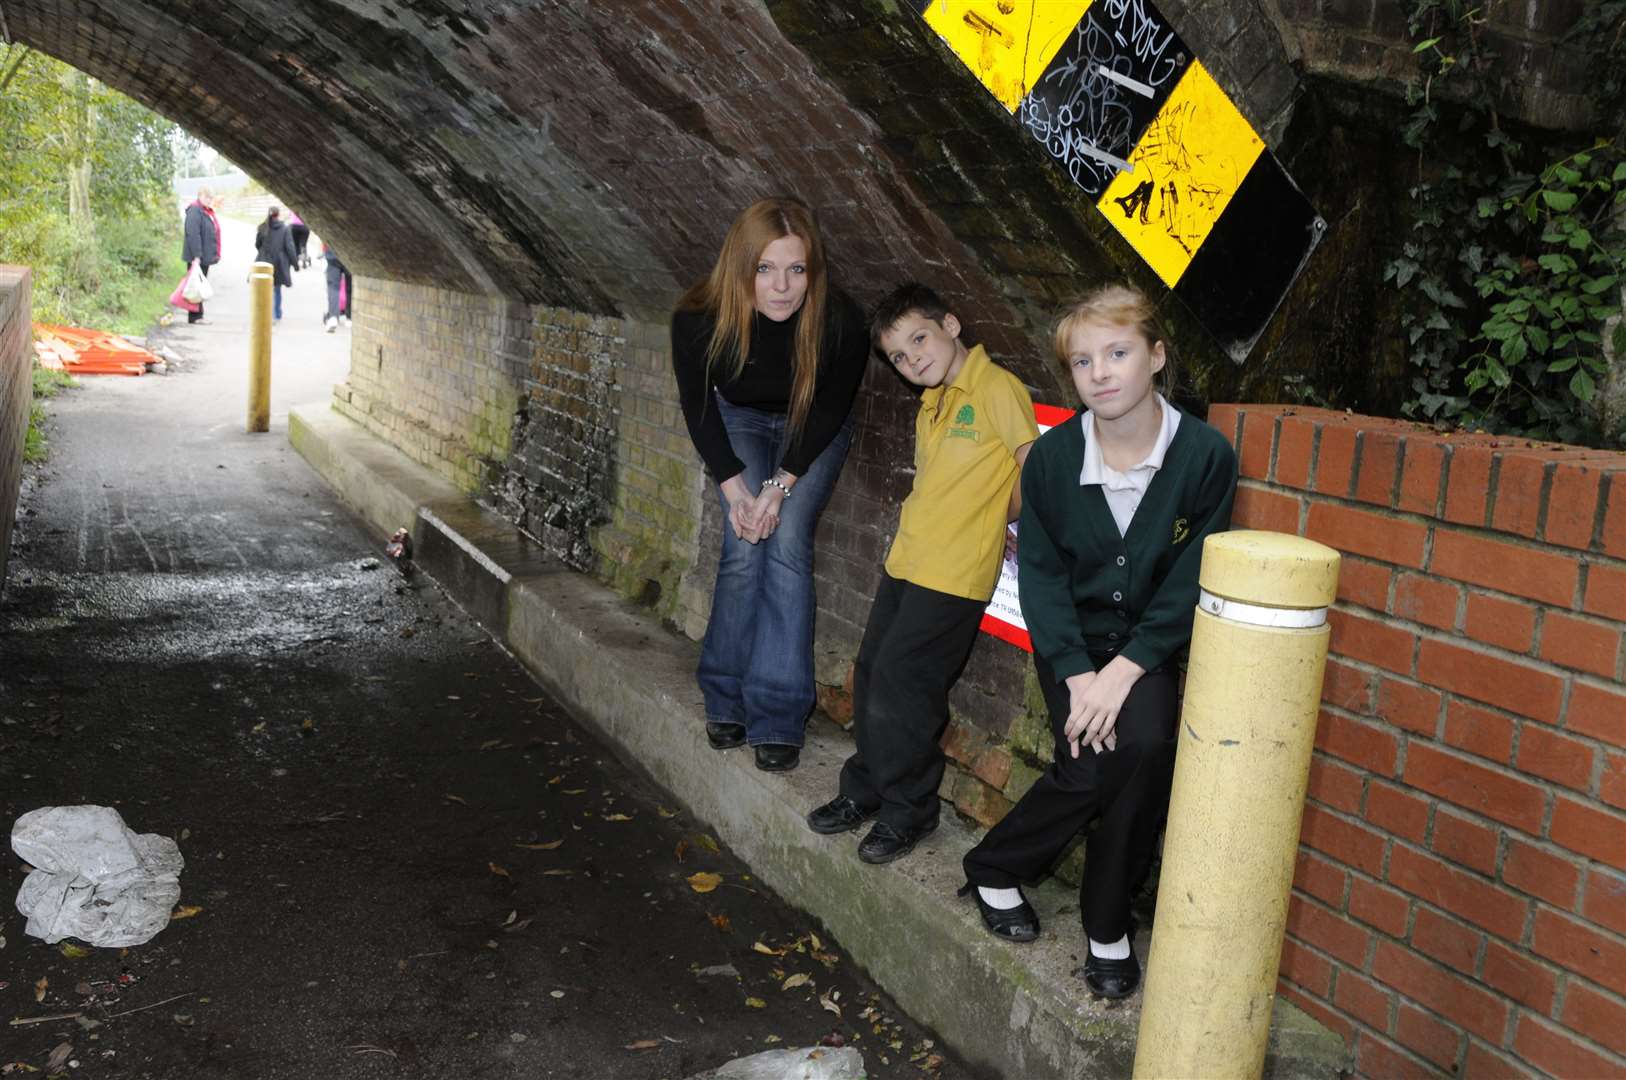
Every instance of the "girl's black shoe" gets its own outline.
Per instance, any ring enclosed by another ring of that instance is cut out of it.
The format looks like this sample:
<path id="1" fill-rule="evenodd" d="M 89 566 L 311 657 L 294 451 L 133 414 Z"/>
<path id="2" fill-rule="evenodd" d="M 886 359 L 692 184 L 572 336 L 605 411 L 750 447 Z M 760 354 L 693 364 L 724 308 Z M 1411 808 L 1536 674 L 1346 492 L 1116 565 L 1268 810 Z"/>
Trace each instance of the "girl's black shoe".
<path id="1" fill-rule="evenodd" d="M 1036 912 L 1024 897 L 1022 902 L 1017 908 L 1003 909 L 990 906 L 982 898 L 975 885 L 968 882 L 958 892 L 959 896 L 971 895 L 976 901 L 983 923 L 990 933 L 1005 940 L 1015 942 L 1031 942 L 1039 936 L 1039 922 Z"/>
<path id="2" fill-rule="evenodd" d="M 1084 980 L 1091 992 L 1103 998 L 1118 999 L 1127 997 L 1134 993 L 1140 984 L 1141 970 L 1133 951 L 1127 959 L 1103 959 L 1089 952 L 1083 971 Z"/>

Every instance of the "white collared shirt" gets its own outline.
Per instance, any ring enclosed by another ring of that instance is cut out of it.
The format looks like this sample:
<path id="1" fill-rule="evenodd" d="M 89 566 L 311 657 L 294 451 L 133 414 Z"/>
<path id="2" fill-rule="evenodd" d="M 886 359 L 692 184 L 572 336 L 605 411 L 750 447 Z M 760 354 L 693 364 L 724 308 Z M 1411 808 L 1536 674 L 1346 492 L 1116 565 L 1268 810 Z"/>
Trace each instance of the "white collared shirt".
<path id="1" fill-rule="evenodd" d="M 1181 414 L 1164 399 L 1161 394 L 1155 394 L 1161 410 L 1161 424 L 1156 442 L 1146 458 L 1126 472 L 1121 473 L 1106 465 L 1099 444 L 1092 413 L 1086 410 L 1081 416 L 1085 442 L 1083 460 L 1079 481 L 1080 485 L 1099 484 L 1120 535 L 1125 534 L 1141 501 L 1155 474 L 1161 466 L 1180 422 Z"/>

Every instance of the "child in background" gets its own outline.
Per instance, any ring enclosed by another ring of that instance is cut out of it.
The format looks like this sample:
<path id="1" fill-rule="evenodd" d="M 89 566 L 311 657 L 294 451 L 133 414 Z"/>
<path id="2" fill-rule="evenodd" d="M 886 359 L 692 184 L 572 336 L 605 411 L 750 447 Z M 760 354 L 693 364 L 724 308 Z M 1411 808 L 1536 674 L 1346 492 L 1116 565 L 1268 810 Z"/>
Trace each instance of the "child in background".
<path id="1" fill-rule="evenodd" d="M 823 835 L 851 831 L 873 816 L 877 821 L 857 849 L 861 861 L 883 864 L 908 854 L 939 822 L 939 788 L 946 763 L 938 740 L 947 721 L 947 695 L 967 659 L 1000 571 L 1006 526 L 1019 509 L 1017 479 L 1037 431 L 1029 393 L 1014 375 L 993 363 L 981 345 L 970 349 L 960 340 L 961 324 L 932 289 L 910 282 L 881 302 L 871 321 L 872 343 L 906 381 L 924 389 L 916 422 L 915 476 L 868 620 L 854 670 L 854 724 L 857 747 L 840 774 L 840 794 L 808 815 L 809 828 Z"/>
<path id="2" fill-rule="evenodd" d="M 1041 436 L 1023 473 L 1018 562 L 1021 603 L 1054 736 L 1054 761 L 1025 795 L 964 859 L 964 869 L 987 929 L 1010 941 L 1033 941 L 1039 921 L 1018 887 L 1041 876 L 1078 832 L 1099 821 L 1087 842 L 1080 906 L 1089 951 L 1083 975 L 1091 991 L 1105 998 L 1125 998 L 1139 986 L 1140 970 L 1133 952 L 1130 901 L 1149 869 L 1172 784 L 1177 713 L 1177 663 L 1191 637 L 1203 540 L 1228 528 L 1238 475 L 1235 454 L 1221 434 L 1167 402 L 1173 367 L 1147 297 L 1124 286 L 1108 286 L 1092 293 L 1066 311 L 1054 331 L 1055 353 L 1070 371 L 1085 412 Z"/>

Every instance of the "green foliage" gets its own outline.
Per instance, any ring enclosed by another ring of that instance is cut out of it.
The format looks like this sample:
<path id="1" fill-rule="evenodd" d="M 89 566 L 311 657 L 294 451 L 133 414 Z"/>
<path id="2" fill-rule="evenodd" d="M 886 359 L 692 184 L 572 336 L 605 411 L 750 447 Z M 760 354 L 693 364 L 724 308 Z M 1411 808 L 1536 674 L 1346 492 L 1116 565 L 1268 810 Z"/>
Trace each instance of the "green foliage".
<path id="1" fill-rule="evenodd" d="M 1425 77 L 1409 91 L 1413 112 L 1401 136 L 1420 153 L 1417 179 L 1410 191 L 1410 229 L 1399 254 L 1387 264 L 1384 278 L 1406 293 L 1405 326 L 1414 374 L 1406 414 L 1440 422 L 1592 445 L 1626 445 L 1626 421 L 1599 407 L 1599 385 L 1609 376 L 1609 355 L 1626 356 L 1626 331 L 1616 319 L 1606 344 L 1606 328 L 1619 313 L 1626 264 L 1626 131 L 1589 139 L 1586 147 L 1528 148 L 1503 128 L 1495 105 L 1503 92 L 1495 56 L 1484 41 L 1484 10 L 1456 0 L 1418 0 L 1412 6 L 1411 29 Z M 1588 12 L 1588 19 L 1612 19 L 1618 32 L 1590 37 L 1596 50 L 1618 50 L 1626 0 L 1610 0 Z"/>
<path id="2" fill-rule="evenodd" d="M 180 226 L 171 195 L 175 126 L 55 60 L 15 44 L 0 47 L 0 261 L 28 265 L 34 270 L 33 311 L 38 321 L 84 325 L 130 333 L 144 332 L 163 309 L 163 302 L 180 274 Z M 75 171 L 88 176 L 88 216 L 75 217 L 69 205 Z"/>
<path id="3" fill-rule="evenodd" d="M 66 389 L 75 388 L 79 385 L 74 378 L 66 373 L 40 367 L 36 361 L 32 370 L 32 399 L 28 428 L 25 434 L 24 451 L 24 460 L 33 463 L 43 462 L 47 456 L 48 444 L 43 432 L 44 412 L 40 403 Z"/>

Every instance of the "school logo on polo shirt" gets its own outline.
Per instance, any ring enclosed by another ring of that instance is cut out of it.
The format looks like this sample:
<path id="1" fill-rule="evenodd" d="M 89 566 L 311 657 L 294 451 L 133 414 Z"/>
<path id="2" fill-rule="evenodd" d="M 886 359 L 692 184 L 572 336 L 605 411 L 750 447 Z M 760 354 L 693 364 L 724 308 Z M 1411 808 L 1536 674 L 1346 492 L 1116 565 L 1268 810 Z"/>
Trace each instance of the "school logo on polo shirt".
<path id="1" fill-rule="evenodd" d="M 975 411 L 973 406 L 969 403 L 962 406 L 956 414 L 952 425 L 946 433 L 948 438 L 965 438 L 975 441 L 980 441 L 980 432 L 974 427 L 975 421 Z"/>
<path id="2" fill-rule="evenodd" d="M 1172 545 L 1179 545 L 1189 538 L 1190 533 L 1189 529 L 1188 518 L 1184 517 L 1180 517 L 1175 520 L 1173 526 Z"/>

